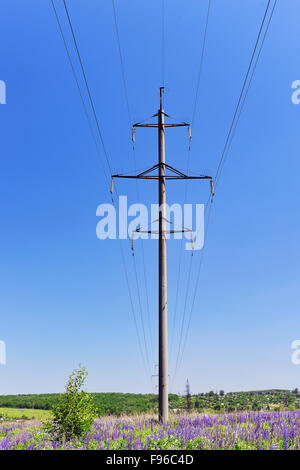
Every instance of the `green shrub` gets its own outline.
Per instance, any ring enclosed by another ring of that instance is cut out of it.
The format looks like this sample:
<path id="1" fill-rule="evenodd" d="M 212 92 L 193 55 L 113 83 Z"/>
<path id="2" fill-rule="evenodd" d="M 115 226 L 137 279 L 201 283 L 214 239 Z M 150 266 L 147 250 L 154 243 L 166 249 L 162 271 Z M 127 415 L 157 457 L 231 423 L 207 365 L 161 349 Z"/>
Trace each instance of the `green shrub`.
<path id="1" fill-rule="evenodd" d="M 44 425 L 45 429 L 50 433 L 51 437 L 59 442 L 72 440 L 74 438 L 80 438 L 90 431 L 96 416 L 96 409 L 94 404 L 92 395 L 83 390 L 84 383 L 87 376 L 86 368 L 79 365 L 78 369 L 73 371 L 68 380 L 65 393 L 59 397 L 59 401 L 53 408 L 52 412 L 54 417 L 52 421 Z"/>
<path id="2" fill-rule="evenodd" d="M 23 414 L 20 418 L 20 419 L 25 420 L 29 420 L 32 419 L 27 416 L 28 415 Z"/>

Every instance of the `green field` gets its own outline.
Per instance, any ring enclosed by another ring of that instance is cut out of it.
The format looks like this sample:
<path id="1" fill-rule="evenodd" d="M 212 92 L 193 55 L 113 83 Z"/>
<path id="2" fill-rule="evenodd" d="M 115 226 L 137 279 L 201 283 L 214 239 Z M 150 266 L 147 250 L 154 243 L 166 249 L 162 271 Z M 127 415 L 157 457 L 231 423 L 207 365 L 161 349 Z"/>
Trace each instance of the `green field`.
<path id="1" fill-rule="evenodd" d="M 3 421 L 22 420 L 31 420 L 44 421 L 48 420 L 51 416 L 51 412 L 47 410 L 26 409 L 12 408 L 4 407 L 0 409 L 0 415 Z"/>

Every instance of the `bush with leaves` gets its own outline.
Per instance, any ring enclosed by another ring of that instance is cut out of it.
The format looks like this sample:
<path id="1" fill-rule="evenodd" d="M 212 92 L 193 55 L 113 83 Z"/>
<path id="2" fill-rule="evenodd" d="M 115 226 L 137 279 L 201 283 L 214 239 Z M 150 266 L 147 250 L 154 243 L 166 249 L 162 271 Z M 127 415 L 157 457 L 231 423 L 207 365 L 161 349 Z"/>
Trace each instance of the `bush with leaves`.
<path id="1" fill-rule="evenodd" d="M 68 380 L 65 393 L 59 397 L 59 402 L 52 408 L 53 420 L 45 424 L 45 428 L 52 438 L 60 442 L 82 437 L 90 431 L 97 414 L 92 395 L 83 390 L 84 383 L 87 376 L 87 372 L 84 366 L 79 365 L 78 369 L 73 371 Z"/>

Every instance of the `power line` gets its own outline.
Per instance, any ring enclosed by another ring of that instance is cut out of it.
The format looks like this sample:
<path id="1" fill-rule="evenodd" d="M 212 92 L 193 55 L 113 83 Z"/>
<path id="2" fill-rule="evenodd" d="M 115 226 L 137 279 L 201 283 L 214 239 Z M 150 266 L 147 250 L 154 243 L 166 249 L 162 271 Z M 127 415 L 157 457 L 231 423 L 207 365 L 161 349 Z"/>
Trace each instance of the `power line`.
<path id="1" fill-rule="evenodd" d="M 159 320 L 158 324 L 159 354 L 159 421 L 165 424 L 168 420 L 168 360 L 167 333 L 168 326 L 167 321 L 167 261 L 166 257 L 167 251 L 167 234 L 187 231 L 180 226 L 180 230 L 167 230 L 166 205 L 166 181 L 170 179 L 176 180 L 183 179 L 195 179 L 208 180 L 212 181 L 211 177 L 206 175 L 192 176 L 186 175 L 175 168 L 167 164 L 165 160 L 165 127 L 175 127 L 190 126 L 186 123 L 169 123 L 165 124 L 165 116 L 168 116 L 165 112 L 162 106 L 162 97 L 163 87 L 160 87 L 160 107 L 158 112 L 153 116 L 157 117 L 157 123 L 145 124 L 135 123 L 133 127 L 158 128 L 158 163 L 139 175 L 125 175 L 119 174 L 113 175 L 114 178 L 143 179 L 154 180 L 158 180 L 158 193 L 159 215 L 158 221 L 159 225 L 158 231 L 154 230 L 146 230 L 138 228 L 133 232 L 142 233 L 149 233 L 158 234 L 158 258 L 159 272 L 158 281 L 159 286 L 158 293 L 158 306 Z"/>
<path id="2" fill-rule="evenodd" d="M 271 0 L 268 0 L 268 2 L 256 42 L 238 101 L 232 121 L 226 139 L 222 154 L 216 172 L 215 181 L 218 182 L 227 156 L 229 152 L 232 142 L 251 83 L 274 11 L 277 1 L 275 1 L 259 50 L 255 63 L 255 56 L 269 9 Z M 112 177 L 112 173 L 108 156 L 96 112 L 80 53 L 65 0 L 63 0 L 65 9 L 82 73 L 99 135 L 108 168 Z M 89 125 L 95 144 L 98 150 L 98 145 L 95 137 L 89 116 L 77 77 L 63 33 L 54 4 L 53 0 L 51 0 L 59 26 L 68 57 Z M 121 63 L 123 82 L 130 126 L 131 124 L 131 119 L 127 89 L 119 36 L 114 1 L 113 2 L 118 44 Z M 177 360 L 174 376 L 175 377 L 177 370 L 177 366 L 181 363 L 188 335 L 192 313 L 194 308 L 195 300 L 201 267 L 203 262 L 203 251 L 202 251 L 193 300 L 182 352 L 179 364 Z M 203 60 L 204 49 L 205 45 L 210 7 L 210 0 L 209 0 L 207 17 L 204 36 L 198 79 L 197 84 L 192 123 L 194 122 Z M 164 0 L 162 0 L 162 59 L 162 63 L 163 83 L 164 81 L 164 55 L 165 57 L 164 32 Z M 123 250 L 120 241 L 120 245 L 126 280 L 132 308 L 133 310 L 133 304 L 125 262 Z M 190 276 L 192 259 L 191 256 L 184 311 L 184 317 L 185 317 Z M 143 318 L 142 314 L 140 293 L 138 287 L 138 292 L 141 316 Z M 207 232 L 211 211 L 211 205 L 210 203 L 208 215 L 208 223 L 206 229 Z M 147 344 L 144 330 L 143 332 L 145 344 L 146 355 L 147 357 Z M 180 354 L 180 348 L 182 340 L 182 333 L 177 357 L 178 360 Z M 138 279 L 135 263 L 135 273 L 138 286 Z M 103 165 L 104 173 L 107 181 L 107 176 Z M 190 153 L 188 153 L 188 166 L 189 162 Z M 138 333 L 137 323 L 135 321 L 137 332 Z M 143 321 L 141 326 L 144 328 Z M 252 69 L 253 62 L 254 66 Z"/>
<path id="3" fill-rule="evenodd" d="M 124 92 L 127 110 L 128 115 L 129 129 L 131 130 L 132 125 L 131 114 L 128 95 L 127 83 L 126 78 L 120 38 L 116 9 L 114 0 L 112 0 L 115 28 L 118 47 L 121 69 L 123 85 Z M 152 356 L 154 357 L 153 342 L 153 337 L 152 332 L 150 312 L 149 299 L 147 278 L 146 269 L 145 257 L 143 243 L 141 244 L 142 256 L 142 262 L 144 278 L 145 289 L 146 295 L 146 302 L 148 318 L 148 325 L 150 340 L 150 344 L 152 352 Z M 132 149 L 134 164 L 134 168 L 135 172 L 137 171 L 136 166 L 136 159 L 134 141 L 132 145 Z M 136 191 L 138 200 L 140 200 L 140 196 L 138 184 L 138 181 L 136 181 Z M 138 294 L 140 297 L 139 286 L 138 281 L 137 284 Z M 136 268 L 136 260 L 134 256 L 135 270 Z M 144 329 L 144 322 L 142 316 L 143 327 Z"/>
<path id="4" fill-rule="evenodd" d="M 176 288 L 175 304 L 174 311 L 172 326 L 171 346 L 170 347 L 170 357 L 172 357 L 174 341 L 175 341 L 175 330 L 177 315 L 178 307 L 179 291 L 181 275 L 182 256 L 183 248 L 183 237 L 182 237 L 180 242 L 179 253 L 179 259 L 178 270 Z M 191 148 L 189 144 L 188 154 L 186 174 L 188 174 L 189 164 L 189 159 Z M 185 184 L 184 203 L 185 204 L 186 203 L 187 193 L 188 179 Z"/>
<path id="5" fill-rule="evenodd" d="M 72 24 L 71 20 L 65 0 L 63 0 L 64 5 L 72 36 L 77 54 L 81 68 L 88 94 L 90 102 L 93 112 L 97 127 L 99 136 L 102 144 L 103 149 L 109 169 L 111 177 L 112 176 L 112 172 L 107 152 L 105 146 L 99 122 L 91 94 L 86 75 L 79 49 Z M 150 366 L 148 357 L 148 353 L 146 341 L 145 342 L 145 348 L 147 361 L 150 369 Z M 122 246 L 120 240 L 120 246 L 121 250 L 123 250 Z M 142 321 L 143 333 L 144 331 L 144 325 Z M 127 102 L 128 105 L 128 97 L 126 92 Z M 123 74 L 124 80 L 125 78 L 125 74 Z M 140 296 L 139 290 L 138 286 L 138 292 Z M 126 80 L 125 83 L 125 89 L 126 87 Z M 129 115 L 130 118 L 130 112 Z M 116 192 L 118 195 L 117 191 Z"/>
<path id="6" fill-rule="evenodd" d="M 186 312 L 188 296 L 190 284 L 190 279 L 192 267 L 193 253 L 192 253 L 190 257 L 190 261 L 189 265 L 187 281 L 187 286 L 186 290 L 184 306 L 182 319 L 180 332 L 179 343 L 178 351 L 176 359 L 175 370 L 177 369 L 177 363 L 178 363 L 181 346 L 183 334 L 185 318 L 186 316 Z"/>
<path id="7" fill-rule="evenodd" d="M 268 0 L 266 8 L 255 45 L 250 62 L 235 111 L 229 130 L 221 157 L 217 169 L 215 180 L 216 183 L 220 176 L 224 163 L 225 159 L 228 154 L 237 125 L 244 105 L 261 52 L 269 27 L 277 2 L 277 0 L 274 3 L 259 49 L 245 94 L 244 93 L 247 81 L 255 55 L 269 9 L 271 0 Z M 200 274 L 203 263 L 204 247 L 202 250 L 201 257 L 196 280 L 195 288 L 192 305 L 188 322 L 188 326 L 185 337 L 181 358 L 174 372 L 173 379 L 174 380 L 183 357 L 186 344 L 196 297 Z M 207 238 L 208 228 L 211 215 L 211 203 L 209 209 L 205 238 Z"/>
<path id="8" fill-rule="evenodd" d="M 86 117 L 93 141 L 95 145 L 104 174 L 108 186 L 109 188 L 109 181 L 104 164 L 103 164 L 101 152 L 96 139 L 91 122 L 88 112 L 81 90 L 79 83 L 73 63 L 71 57 L 70 53 L 63 31 L 56 8 L 55 7 L 54 0 L 51 0 L 52 5 L 59 30 L 61 35 L 68 59 L 76 85 L 84 111 Z"/>
<path id="9" fill-rule="evenodd" d="M 266 37 L 269 28 L 273 15 L 277 2 L 277 0 L 275 0 L 274 3 L 265 31 L 263 37 L 257 56 L 256 60 L 254 64 L 246 90 L 237 116 L 236 121 L 232 130 L 230 140 L 227 147 L 226 152 L 223 159 L 222 165 L 220 169 L 219 175 L 219 177 L 221 173 L 225 163 L 227 157 L 230 150 L 233 138 L 244 106 L 252 81 L 261 53 Z"/>
<path id="10" fill-rule="evenodd" d="M 191 129 L 193 129 L 195 118 L 198 99 L 199 89 L 201 80 L 205 49 L 209 19 L 211 4 L 211 0 L 208 0 L 208 4 L 206 16 L 204 33 L 203 38 L 201 50 L 199 70 L 197 80 L 196 89 L 193 107 L 192 116 Z M 181 274 L 182 255 L 183 247 L 183 239 L 181 239 L 179 256 L 179 260 L 177 280 L 176 289 L 175 304 L 173 320 L 172 327 L 172 338 L 171 342 L 170 355 L 172 356 L 175 332 L 175 328 L 177 316 L 178 301 L 179 295 L 179 290 Z M 191 152 L 191 140 L 189 143 L 187 158 L 187 164 L 186 173 L 189 173 L 190 160 Z M 184 200 L 184 204 L 186 203 L 187 195 L 188 183 L 187 179 L 185 186 Z M 189 287 L 187 283 L 187 289 Z M 186 297 L 188 295 L 186 292 Z M 192 263 L 192 257 L 191 260 Z"/>
<path id="11" fill-rule="evenodd" d="M 269 8 L 271 0 L 268 1 L 264 14 L 256 41 L 255 46 L 253 50 L 250 62 L 247 71 L 243 84 L 232 120 L 226 139 L 222 154 L 220 160 L 215 177 L 215 185 L 218 179 L 222 164 L 230 137 L 233 127 L 239 108 L 244 91 L 252 65 L 258 45 Z"/>
<path id="12" fill-rule="evenodd" d="M 130 110 L 128 94 L 127 85 L 125 74 L 124 62 L 123 61 L 121 46 L 119 32 L 117 17 L 116 11 L 115 4 L 114 0 L 112 0 L 113 11 L 114 15 L 115 29 L 119 54 L 120 61 L 121 65 L 121 69 L 123 84 L 124 91 L 128 116 L 129 123 L 131 129 L 132 122 Z"/>
<path id="13" fill-rule="evenodd" d="M 196 285 L 193 297 L 192 304 L 190 312 L 188 319 L 187 327 L 183 343 L 182 352 L 180 357 L 180 347 L 178 350 L 177 360 L 176 362 L 175 371 L 173 377 L 173 383 L 175 380 L 176 374 L 180 367 L 182 362 L 189 332 L 192 316 L 193 311 L 196 298 L 198 285 L 199 283 L 200 275 L 203 263 L 205 248 L 206 244 L 201 251 L 200 260 L 199 266 L 196 279 Z M 207 219 L 205 227 L 205 239 L 207 239 L 208 231 L 211 218 L 212 200 L 210 197 L 206 207 L 208 206 L 208 212 Z"/>
<path id="14" fill-rule="evenodd" d="M 137 336 L 138 340 L 138 344 L 145 369 L 146 372 L 147 370 L 147 361 L 144 356 L 143 349 L 141 343 L 139 331 L 137 321 L 136 319 L 134 306 L 130 286 L 128 275 L 126 268 L 124 253 L 122 247 L 121 249 L 121 253 L 124 270 L 125 274 L 126 282 L 129 294 L 131 306 L 131 311 L 132 309 L 134 323 Z M 149 359 L 148 361 L 148 368 L 149 366 Z M 152 386 L 152 380 L 151 382 L 151 388 Z M 121 244 L 120 242 L 120 246 L 121 248 Z"/>
<path id="15" fill-rule="evenodd" d="M 208 0 L 208 5 L 206 18 L 205 29 L 204 33 L 202 46 L 198 76 L 196 90 L 194 104 L 192 116 L 192 120 L 191 124 L 192 128 L 193 128 L 195 120 L 196 111 L 198 99 L 199 90 L 202 72 L 203 62 L 206 42 L 208 25 L 210 12 L 211 4 L 211 0 Z"/>
<path id="16" fill-rule="evenodd" d="M 135 262 L 135 257 L 133 254 L 134 264 L 134 269 L 136 282 L 137 286 L 138 298 L 140 313 L 140 317 L 142 326 L 142 330 L 145 348 L 146 353 L 146 357 L 149 369 L 149 375 L 151 375 L 151 368 L 149 359 L 147 342 L 146 337 L 144 322 L 143 317 L 143 311 L 142 307 L 140 291 L 138 279 L 136 263 Z"/>
<path id="17" fill-rule="evenodd" d="M 57 22 L 71 68 L 72 72 L 80 97 L 89 126 L 94 143 L 99 154 L 104 174 L 109 187 L 109 184 L 105 169 L 102 163 L 101 154 L 93 130 L 89 116 L 74 67 L 69 50 L 53 0 L 51 0 L 52 5 Z M 76 50 L 81 67 L 93 112 L 94 117 L 96 122 L 99 136 L 109 169 L 111 175 L 112 173 L 108 158 L 98 120 L 88 84 L 82 61 L 69 14 L 65 1 L 63 0 L 68 20 Z M 120 249 L 126 282 L 127 287 L 129 294 L 131 308 L 135 327 L 137 335 L 139 348 L 144 366 L 147 369 L 145 360 L 141 344 L 135 313 L 132 295 L 130 287 L 128 273 L 126 267 L 125 259 L 121 240 L 119 240 Z M 113 200 L 112 198 L 113 205 L 115 205 Z"/>
<path id="18" fill-rule="evenodd" d="M 89 99 L 92 109 L 96 124 L 103 150 L 109 170 L 109 171 L 112 176 L 112 171 L 104 142 L 102 133 L 100 127 L 99 121 L 97 115 L 94 104 L 91 94 L 86 75 L 81 56 L 79 50 L 77 42 L 68 10 L 65 0 L 63 0 L 64 6 L 68 21 L 72 36 L 75 47 L 79 61 L 84 80 L 88 94 Z"/>

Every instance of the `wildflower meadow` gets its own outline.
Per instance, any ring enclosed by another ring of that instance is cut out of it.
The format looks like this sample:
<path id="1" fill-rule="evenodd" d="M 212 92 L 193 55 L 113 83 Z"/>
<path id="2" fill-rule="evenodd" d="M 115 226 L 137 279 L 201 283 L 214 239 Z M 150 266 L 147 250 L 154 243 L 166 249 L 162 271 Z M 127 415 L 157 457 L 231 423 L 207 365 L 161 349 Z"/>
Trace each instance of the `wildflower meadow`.
<path id="1" fill-rule="evenodd" d="M 171 417 L 167 425 L 159 424 L 153 416 L 114 418 L 107 417 L 95 420 L 91 430 L 81 438 L 77 438 L 70 441 L 59 442 L 49 436 L 45 427 L 39 422 L 18 423 L 4 424 L 0 425 L 0 450 L 7 450 L 107 450 L 212 450 L 293 450 L 300 449 L 299 425 L 300 411 L 289 411 L 287 412 L 251 412 L 247 413 L 188 415 Z"/>

